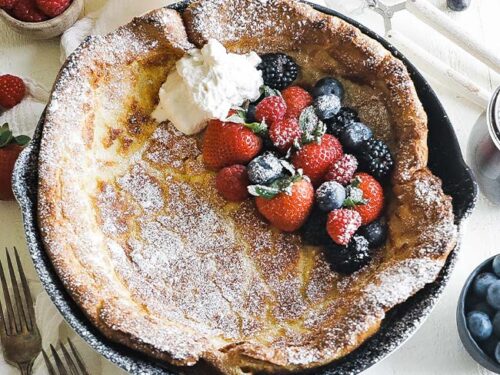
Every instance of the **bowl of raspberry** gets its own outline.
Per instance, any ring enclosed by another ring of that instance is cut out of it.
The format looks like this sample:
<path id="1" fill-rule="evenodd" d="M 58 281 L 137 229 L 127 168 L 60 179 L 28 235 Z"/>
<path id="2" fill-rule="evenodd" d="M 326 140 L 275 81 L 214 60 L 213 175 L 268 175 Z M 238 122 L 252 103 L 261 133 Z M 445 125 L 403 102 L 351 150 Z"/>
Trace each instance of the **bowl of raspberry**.
<path id="1" fill-rule="evenodd" d="M 457 311 L 457 325 L 460 338 L 469 355 L 478 363 L 485 368 L 500 375 L 500 254 L 486 260 L 475 269 L 466 281 L 460 296 Z"/>
<path id="2" fill-rule="evenodd" d="M 84 4 L 84 0 L 0 0 L 0 17 L 11 29 L 20 34 L 33 39 L 49 39 L 60 35 L 77 21 L 82 12 Z"/>

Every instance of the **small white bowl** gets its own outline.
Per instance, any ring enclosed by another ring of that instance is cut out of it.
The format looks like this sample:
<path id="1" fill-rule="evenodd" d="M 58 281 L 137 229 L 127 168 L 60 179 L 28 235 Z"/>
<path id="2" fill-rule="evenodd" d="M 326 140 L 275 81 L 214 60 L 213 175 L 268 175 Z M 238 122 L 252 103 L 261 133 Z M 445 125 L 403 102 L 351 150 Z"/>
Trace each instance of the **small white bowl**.
<path id="1" fill-rule="evenodd" d="M 60 15 L 48 20 L 40 22 L 27 22 L 21 21 L 11 16 L 4 10 L 0 8 L 0 18 L 11 28 L 18 33 L 33 39 L 41 40 L 44 39 L 49 39 L 60 35 L 77 21 L 82 13 L 84 5 L 84 0 L 73 0 L 70 6 Z"/>

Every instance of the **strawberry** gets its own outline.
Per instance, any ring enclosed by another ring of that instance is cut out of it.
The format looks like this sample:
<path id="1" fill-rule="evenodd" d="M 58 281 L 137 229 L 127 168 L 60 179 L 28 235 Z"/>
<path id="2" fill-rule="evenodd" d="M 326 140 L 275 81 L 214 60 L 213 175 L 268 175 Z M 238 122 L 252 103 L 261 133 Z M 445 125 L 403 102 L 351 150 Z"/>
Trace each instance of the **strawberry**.
<path id="1" fill-rule="evenodd" d="M 46 15 L 39 10 L 36 5 L 35 0 L 18 0 L 14 6 L 12 10 L 12 15 L 19 20 L 27 22 L 39 22 L 44 21 L 48 19 L 47 15 Z"/>
<path id="2" fill-rule="evenodd" d="M 328 214 L 327 231 L 333 241 L 339 245 L 347 246 L 348 245 L 352 237 L 362 224 L 362 219 L 360 214 L 356 211 L 348 209 L 338 209 L 332 211 Z"/>
<path id="3" fill-rule="evenodd" d="M 258 155 L 262 148 L 262 139 L 251 130 L 244 125 L 230 122 L 223 122 L 219 120 L 211 120 L 208 126 L 204 137 L 202 151 L 204 163 L 208 168 L 216 170 L 228 166 L 235 164 L 245 164 Z"/>
<path id="4" fill-rule="evenodd" d="M 269 129 L 269 136 L 275 147 L 282 152 L 285 153 L 292 147 L 296 139 L 300 139 L 302 132 L 297 119 L 293 118 L 285 118 L 285 119 L 277 121 L 272 124 Z"/>
<path id="5" fill-rule="evenodd" d="M 358 167 L 358 161 L 354 156 L 349 154 L 345 154 L 341 158 L 331 165 L 326 174 L 324 178 L 328 181 L 335 181 L 343 185 L 348 185 L 351 181 Z"/>
<path id="6" fill-rule="evenodd" d="M 0 106 L 6 109 L 9 109 L 20 103 L 24 97 L 26 92 L 26 88 L 24 83 L 22 79 L 16 76 L 7 74 L 0 76 Z"/>
<path id="7" fill-rule="evenodd" d="M 19 0 L 0 0 L 0 8 L 7 10 L 8 10 L 12 9 L 17 2 Z"/>
<path id="8" fill-rule="evenodd" d="M 302 88 L 298 86 L 291 86 L 282 91 L 282 96 L 287 106 L 286 117 L 298 119 L 300 115 L 304 109 L 312 104 L 313 100 L 312 96 L 308 92 Z"/>
<path id="9" fill-rule="evenodd" d="M 237 202 L 245 200 L 249 195 L 247 188 L 249 184 L 248 174 L 245 166 L 238 164 L 222 169 L 217 175 L 216 180 L 216 187 L 219 193 L 227 200 Z"/>
<path id="10" fill-rule="evenodd" d="M 384 198 L 383 189 L 379 182 L 372 176 L 366 173 L 358 173 L 354 175 L 354 179 L 359 181 L 356 186 L 363 192 L 364 204 L 355 205 L 352 209 L 359 213 L 362 219 L 362 224 L 366 225 L 376 220 L 380 215 L 383 209 L 384 203 Z"/>
<path id="11" fill-rule="evenodd" d="M 0 200 L 13 200 L 14 198 L 11 185 L 12 175 L 15 162 L 17 159 L 25 144 L 29 142 L 29 137 L 23 136 L 14 137 L 9 129 L 8 124 L 4 124 L 0 129 Z"/>
<path id="12" fill-rule="evenodd" d="M 43 13 L 50 17 L 55 17 L 61 14 L 68 8 L 71 3 L 71 0 L 35 0 L 38 7 Z"/>
<path id="13" fill-rule="evenodd" d="M 292 157 L 292 162 L 295 168 L 303 170 L 304 174 L 310 178 L 314 186 L 319 186 L 324 179 L 325 175 L 333 163 L 340 159 L 343 155 L 342 147 L 338 139 L 331 135 L 325 133 L 319 142 L 312 142 L 305 145 L 297 152 Z"/>
<path id="14" fill-rule="evenodd" d="M 300 228 L 306 221 L 312 209 L 314 201 L 314 189 L 311 183 L 305 178 L 300 178 L 299 180 L 292 183 L 290 192 L 281 192 L 270 199 L 260 196 L 256 197 L 256 202 L 257 208 L 261 214 L 275 226 L 279 229 L 286 232 L 292 232 Z"/>
<path id="15" fill-rule="evenodd" d="M 284 99 L 280 96 L 269 96 L 265 98 L 256 106 L 255 117 L 260 123 L 264 121 L 271 126 L 274 122 L 284 119 L 287 108 Z"/>

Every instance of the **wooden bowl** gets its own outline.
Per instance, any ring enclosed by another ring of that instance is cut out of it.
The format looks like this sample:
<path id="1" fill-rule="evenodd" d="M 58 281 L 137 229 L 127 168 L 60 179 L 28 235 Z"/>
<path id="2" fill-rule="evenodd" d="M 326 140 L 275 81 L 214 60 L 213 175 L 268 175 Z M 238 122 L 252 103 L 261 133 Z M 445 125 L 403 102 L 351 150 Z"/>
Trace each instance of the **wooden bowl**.
<path id="1" fill-rule="evenodd" d="M 4 10 L 0 9 L 0 18 L 11 28 L 16 32 L 30 38 L 39 40 L 52 38 L 60 35 L 77 21 L 83 10 L 84 0 L 73 0 L 70 6 L 60 15 L 48 20 L 40 22 L 27 22 L 21 21 L 11 16 Z"/>

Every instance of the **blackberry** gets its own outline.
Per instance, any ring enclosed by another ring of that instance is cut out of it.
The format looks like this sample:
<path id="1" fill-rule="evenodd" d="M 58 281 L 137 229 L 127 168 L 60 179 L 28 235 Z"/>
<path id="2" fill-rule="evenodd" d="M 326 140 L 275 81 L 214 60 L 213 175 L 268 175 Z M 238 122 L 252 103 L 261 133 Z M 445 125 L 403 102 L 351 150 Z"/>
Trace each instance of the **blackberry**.
<path id="1" fill-rule="evenodd" d="M 372 256 L 372 252 L 369 247 L 368 241 L 363 236 L 355 235 L 348 245 L 349 246 L 341 246 L 331 241 L 325 249 L 327 258 L 331 264 L 331 268 L 335 271 L 344 274 L 350 274 L 359 270 L 370 262 Z"/>
<path id="2" fill-rule="evenodd" d="M 394 162 L 388 146 L 382 141 L 374 139 L 370 139 L 365 141 L 361 149 L 360 158 L 361 166 L 375 177 L 380 180 L 384 179 L 392 170 Z"/>
<path id="3" fill-rule="evenodd" d="M 281 53 L 271 53 L 261 56 L 262 62 L 258 65 L 257 69 L 261 70 L 264 82 L 264 84 L 274 89 L 281 90 L 289 86 L 297 78 L 299 71 L 299 67 L 291 57 Z"/>
<path id="4" fill-rule="evenodd" d="M 359 122 L 360 120 L 357 112 L 353 109 L 346 107 L 341 107 L 338 113 L 330 119 L 325 121 L 327 128 L 327 133 L 335 136 L 339 137 L 344 128 L 354 122 Z"/>
<path id="5" fill-rule="evenodd" d="M 319 208 L 315 207 L 311 213 L 308 219 L 302 227 L 301 226 L 300 232 L 303 240 L 307 245 L 318 246 L 324 246 L 328 244 L 332 241 L 328 234 L 326 229 L 327 221 L 328 217 L 326 213 L 322 212 Z"/>

